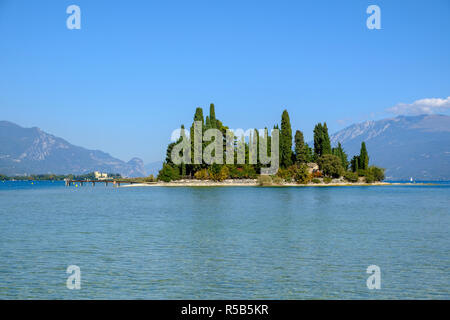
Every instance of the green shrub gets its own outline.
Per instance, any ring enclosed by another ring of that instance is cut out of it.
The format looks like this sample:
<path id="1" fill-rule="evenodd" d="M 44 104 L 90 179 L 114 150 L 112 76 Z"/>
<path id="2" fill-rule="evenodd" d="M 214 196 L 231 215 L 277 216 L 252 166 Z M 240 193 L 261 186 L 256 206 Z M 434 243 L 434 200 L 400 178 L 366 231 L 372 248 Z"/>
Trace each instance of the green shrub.
<path id="1" fill-rule="evenodd" d="M 317 184 L 321 182 L 319 179 L 315 178 L 314 177 L 311 181 L 312 183 Z"/>
<path id="2" fill-rule="evenodd" d="M 291 167 L 291 169 L 293 173 L 293 177 L 296 182 L 300 184 L 307 184 L 310 180 L 311 178 L 308 169 L 306 165 L 302 164 L 303 165 L 295 165 Z"/>
<path id="3" fill-rule="evenodd" d="M 383 181 L 385 178 L 384 170 L 385 169 L 374 166 L 370 166 L 368 170 L 373 177 L 375 181 Z"/>
<path id="4" fill-rule="evenodd" d="M 205 180 L 209 179 L 209 174 L 207 169 L 202 169 L 198 171 L 194 174 L 195 179 L 201 180 Z"/>
<path id="5" fill-rule="evenodd" d="M 375 182 L 375 178 L 373 174 L 371 172 L 367 172 L 369 173 L 366 173 L 365 178 L 365 182 L 367 183 L 371 183 Z"/>
<path id="6" fill-rule="evenodd" d="M 233 179 L 255 179 L 257 176 L 255 169 L 252 165 L 251 165 L 245 164 L 247 165 L 233 165 L 229 166 L 229 177 Z"/>
<path id="7" fill-rule="evenodd" d="M 268 186 L 272 185 L 272 180 L 271 176 L 267 175 L 259 175 L 257 179 L 260 186 Z"/>
<path id="8" fill-rule="evenodd" d="M 209 168 L 208 172 L 211 179 L 217 181 L 223 181 L 229 177 L 229 170 L 227 166 L 226 165 L 222 165 L 214 164 Z"/>
<path id="9" fill-rule="evenodd" d="M 358 175 L 364 177 L 365 177 L 366 184 L 367 183 L 371 183 L 381 181 L 385 179 L 384 169 L 375 166 L 371 166 L 365 170 L 358 170 Z"/>
<path id="10" fill-rule="evenodd" d="M 344 173 L 344 169 L 342 168 L 341 161 L 337 156 L 330 154 L 325 154 L 319 158 L 317 162 L 321 171 L 322 171 L 325 176 L 327 176 L 331 177 L 338 178 Z"/>
<path id="11" fill-rule="evenodd" d="M 288 182 L 290 182 L 292 180 L 293 176 L 293 174 L 291 170 L 287 169 L 279 168 L 276 175 L 282 179 Z"/>
<path id="12" fill-rule="evenodd" d="M 332 178 L 328 177 L 324 177 L 323 179 L 324 183 L 328 184 L 329 183 L 332 181 Z"/>
<path id="13" fill-rule="evenodd" d="M 158 176 L 158 180 L 164 181 L 165 182 L 169 182 L 173 180 L 179 180 L 180 178 L 179 169 L 168 164 L 164 163 L 163 166 L 163 168 L 159 171 Z"/>
<path id="14" fill-rule="evenodd" d="M 296 165 L 298 164 L 290 166 L 287 168 L 279 168 L 277 173 L 277 177 L 281 178 L 287 182 L 291 182 L 293 180 L 297 182 L 297 183 L 304 184 L 308 183 L 310 180 L 310 174 L 309 174 L 307 166 L 304 164 Z"/>
<path id="15" fill-rule="evenodd" d="M 271 177 L 272 179 L 273 184 L 282 185 L 284 181 L 283 179 L 277 176 L 273 176 Z"/>
<path id="16" fill-rule="evenodd" d="M 346 171 L 344 174 L 344 178 L 348 181 L 353 183 L 358 181 L 358 177 L 359 178 L 357 173 L 356 172 Z"/>

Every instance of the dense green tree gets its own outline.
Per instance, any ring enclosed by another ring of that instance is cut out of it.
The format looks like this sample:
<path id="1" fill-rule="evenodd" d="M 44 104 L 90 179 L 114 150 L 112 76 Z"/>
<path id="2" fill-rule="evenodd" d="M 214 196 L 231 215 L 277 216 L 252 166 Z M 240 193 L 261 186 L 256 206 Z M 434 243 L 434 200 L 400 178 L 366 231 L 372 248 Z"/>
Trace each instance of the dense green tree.
<path id="1" fill-rule="evenodd" d="M 359 177 L 357 173 L 355 172 L 346 171 L 344 174 L 344 178 L 348 181 L 353 183 L 356 182 L 357 182 Z"/>
<path id="2" fill-rule="evenodd" d="M 303 133 L 297 129 L 295 133 L 295 153 L 292 149 L 292 130 L 288 112 L 284 109 L 281 121 L 281 131 L 277 124 L 272 128 L 280 130 L 280 141 L 280 167 L 279 174 L 292 180 L 305 181 L 309 178 L 309 174 L 302 164 L 309 162 L 317 162 L 325 175 L 335 177 L 341 175 L 348 166 L 348 158 L 339 142 L 336 148 L 331 149 L 330 140 L 326 123 L 318 123 L 314 129 L 314 151 L 309 145 L 305 143 Z M 191 160 L 194 160 L 194 122 L 190 129 L 190 137 L 186 137 L 184 126 L 182 126 L 179 141 L 168 145 L 166 153 L 166 160 L 158 178 L 164 181 L 178 179 L 186 175 L 201 176 L 218 180 L 226 179 L 227 177 L 236 178 L 253 178 L 261 171 L 260 150 L 260 141 L 268 146 L 267 156 L 271 158 L 272 150 L 271 136 L 266 128 L 262 137 L 256 129 L 252 131 L 248 141 L 240 139 L 240 144 L 236 136 L 231 144 L 234 149 L 234 163 L 223 165 L 216 164 L 212 166 L 205 163 L 197 164 L 185 164 L 175 165 L 171 159 L 172 151 L 175 145 L 181 141 L 182 137 L 190 138 L 191 148 Z M 362 142 L 360 155 L 353 157 L 351 164 L 352 171 L 356 172 L 356 176 L 366 176 L 367 181 L 377 181 L 384 178 L 384 172 L 378 168 L 372 169 L 368 167 L 369 158 L 365 144 Z M 223 150 L 227 151 L 226 131 L 228 127 L 224 126 L 220 120 L 216 118 L 214 104 L 211 104 L 209 115 L 205 120 L 202 108 L 196 108 L 193 121 L 199 121 L 202 125 L 202 135 L 208 128 L 215 128 L 223 132 Z M 245 164 L 237 164 L 237 154 L 240 149 L 245 157 Z M 250 150 L 256 151 L 256 160 L 252 152 L 252 164 L 249 163 Z M 355 174 L 348 173 L 347 181 L 354 180 Z M 201 152 L 209 142 L 203 141 Z M 226 154 L 224 154 L 224 164 L 226 159 Z"/>
<path id="3" fill-rule="evenodd" d="M 337 156 L 330 154 L 325 154 L 320 157 L 317 162 L 319 166 L 320 169 L 324 175 L 329 176 L 336 178 L 340 177 L 344 172 L 344 170 L 341 165 L 341 161 Z"/>
<path id="4" fill-rule="evenodd" d="M 373 181 L 381 181 L 385 179 L 384 169 L 375 166 L 371 166 L 365 171 L 367 171 L 366 176 L 371 176 L 369 177 L 373 179 Z"/>
<path id="5" fill-rule="evenodd" d="M 216 121 L 215 111 L 215 107 L 213 103 L 211 103 L 210 106 L 210 113 L 209 117 L 210 117 L 211 128 L 218 128 Z"/>
<path id="6" fill-rule="evenodd" d="M 359 169 L 359 165 L 360 159 L 359 161 L 359 156 L 357 156 L 355 155 L 352 159 L 350 163 L 351 167 L 351 169 L 353 172 L 357 172 Z"/>
<path id="7" fill-rule="evenodd" d="M 194 164 L 195 157 L 194 148 L 194 125 L 195 121 L 197 121 L 201 122 L 202 126 L 202 135 L 204 132 L 205 128 L 204 123 L 203 110 L 201 107 L 197 107 L 195 112 L 193 121 L 192 125 L 190 129 L 191 153 L 191 158 L 192 164 L 188 165 L 187 168 L 187 173 L 191 175 L 192 175 L 198 170 L 203 166 L 200 164 Z M 202 146 L 202 152 L 204 147 L 205 146 Z"/>
<path id="8" fill-rule="evenodd" d="M 322 155 L 323 139 L 323 128 L 321 123 L 319 123 L 315 125 L 313 133 L 314 133 L 314 154 L 319 157 Z"/>
<path id="9" fill-rule="evenodd" d="M 314 129 L 314 153 L 316 157 L 317 158 L 318 158 L 323 155 L 332 153 L 330 140 L 326 123 L 323 124 L 319 123 L 316 125 Z"/>
<path id="10" fill-rule="evenodd" d="M 303 163 L 292 166 L 292 167 L 296 168 L 294 170 L 293 178 L 297 183 L 302 184 L 307 184 L 310 180 L 310 175 L 307 166 Z"/>
<path id="11" fill-rule="evenodd" d="M 326 122 L 324 122 L 324 124 L 322 128 L 323 132 L 323 136 L 322 155 L 329 154 L 331 154 L 332 153 L 331 144 L 328 132 L 328 130 Z"/>
<path id="12" fill-rule="evenodd" d="M 176 142 L 173 142 L 169 144 L 167 148 L 166 153 L 165 163 L 170 164 L 168 165 L 173 165 L 171 154 L 173 149 L 176 144 Z"/>
<path id="13" fill-rule="evenodd" d="M 295 134 L 295 162 L 298 164 L 305 163 L 309 161 L 308 156 L 308 152 L 307 145 L 305 145 L 303 133 L 299 130 L 297 130 Z"/>
<path id="14" fill-rule="evenodd" d="M 281 124 L 280 137 L 280 165 L 283 167 L 289 167 L 292 163 L 292 131 L 288 112 L 285 109 L 282 114 Z"/>
<path id="15" fill-rule="evenodd" d="M 162 181 L 167 182 L 180 179 L 179 169 L 178 168 L 173 166 L 166 163 L 164 163 L 163 166 L 163 168 L 159 171 L 157 179 Z"/>
<path id="16" fill-rule="evenodd" d="M 332 154 L 340 158 L 341 160 L 342 167 L 346 170 L 347 170 L 349 164 L 347 155 L 343 149 L 341 143 L 339 142 L 337 147 L 332 149 Z"/>
<path id="17" fill-rule="evenodd" d="M 369 163 L 369 157 L 364 140 L 361 144 L 361 148 L 359 158 L 359 169 L 365 170 L 368 169 Z"/>
<path id="18" fill-rule="evenodd" d="M 312 148 L 306 143 L 305 144 L 304 149 L 306 150 L 304 151 L 306 156 L 306 162 L 314 162 L 314 156 Z"/>

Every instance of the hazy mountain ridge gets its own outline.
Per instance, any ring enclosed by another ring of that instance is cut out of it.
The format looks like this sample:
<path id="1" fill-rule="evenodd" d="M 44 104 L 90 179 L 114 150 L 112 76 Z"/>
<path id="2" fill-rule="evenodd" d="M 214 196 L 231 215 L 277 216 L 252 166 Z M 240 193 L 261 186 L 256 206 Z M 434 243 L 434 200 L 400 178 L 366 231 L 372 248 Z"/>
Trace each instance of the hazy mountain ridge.
<path id="1" fill-rule="evenodd" d="M 142 159 L 134 158 L 127 162 L 117 159 L 102 151 L 98 150 L 90 150 L 77 146 L 75 146 L 63 139 L 47 133 L 36 127 L 30 128 L 24 128 L 8 121 L 0 121 L 0 173 L 8 175 L 39 174 L 49 173 L 60 174 L 81 174 L 91 172 L 96 170 L 111 173 L 119 173 L 125 176 L 133 177 L 136 176 L 144 176 L 145 172 Z"/>
<path id="2" fill-rule="evenodd" d="M 145 168 L 147 174 L 150 175 L 152 174 L 153 175 L 156 177 L 161 169 L 163 165 L 163 161 L 156 161 L 147 164 L 143 167 Z"/>
<path id="3" fill-rule="evenodd" d="M 408 179 L 412 177 L 418 180 L 450 180 L 450 117 L 443 115 L 421 115 L 419 116 L 403 116 L 375 121 L 368 121 L 352 125 L 330 136 L 333 146 L 340 141 L 350 158 L 359 152 L 361 142 L 365 140 L 370 156 L 370 163 L 386 168 L 386 177 L 390 179 Z"/>

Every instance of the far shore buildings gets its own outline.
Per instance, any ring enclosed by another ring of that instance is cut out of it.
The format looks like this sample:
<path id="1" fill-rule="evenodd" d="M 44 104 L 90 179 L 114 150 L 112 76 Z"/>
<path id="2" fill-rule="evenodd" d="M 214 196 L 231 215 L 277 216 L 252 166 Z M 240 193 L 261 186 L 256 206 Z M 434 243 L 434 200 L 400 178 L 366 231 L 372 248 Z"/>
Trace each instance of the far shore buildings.
<path id="1" fill-rule="evenodd" d="M 98 171 L 95 171 L 94 174 L 95 178 L 99 180 L 104 180 L 108 178 L 108 177 L 107 173 L 102 173 Z"/>

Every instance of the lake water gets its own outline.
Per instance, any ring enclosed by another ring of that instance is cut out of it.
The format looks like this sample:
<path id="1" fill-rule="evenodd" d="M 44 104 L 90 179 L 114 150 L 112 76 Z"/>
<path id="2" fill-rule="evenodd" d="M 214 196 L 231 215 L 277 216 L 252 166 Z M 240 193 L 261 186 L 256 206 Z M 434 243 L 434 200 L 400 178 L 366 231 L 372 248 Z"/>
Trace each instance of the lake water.
<path id="1" fill-rule="evenodd" d="M 105 299 L 114 298 L 137 299 L 321 299 L 450 298 L 450 185 L 424 186 L 346 187 L 289 187 L 285 188 L 231 187 L 148 187 L 118 188 L 101 186 L 65 187 L 63 182 L 0 182 L 0 299 Z M 381 290 L 369 290 L 366 285 L 368 265 L 378 265 L 381 270 Z M 81 290 L 66 289 L 68 265 L 78 265 L 81 270 Z"/>

